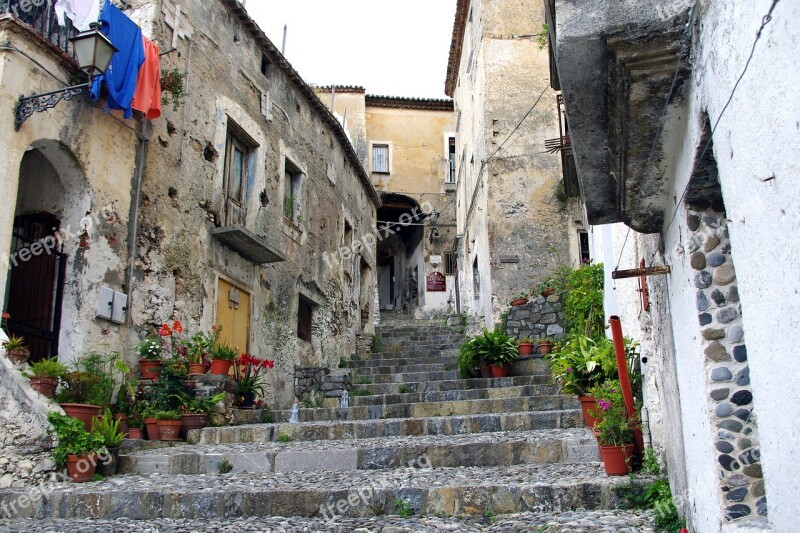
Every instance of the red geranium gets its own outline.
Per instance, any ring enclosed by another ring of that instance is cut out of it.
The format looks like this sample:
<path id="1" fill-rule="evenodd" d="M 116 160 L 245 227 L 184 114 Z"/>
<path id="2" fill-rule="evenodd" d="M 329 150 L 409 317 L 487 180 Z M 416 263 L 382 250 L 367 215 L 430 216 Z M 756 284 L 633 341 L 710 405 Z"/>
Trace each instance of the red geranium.
<path id="1" fill-rule="evenodd" d="M 183 332 L 182 324 L 177 320 L 176 319 L 173 323 L 172 327 L 172 331 L 179 334 Z"/>
<path id="2" fill-rule="evenodd" d="M 161 326 L 161 327 L 158 332 L 159 335 L 163 337 L 171 336 L 172 335 L 172 331 L 169 325 L 165 323 Z"/>

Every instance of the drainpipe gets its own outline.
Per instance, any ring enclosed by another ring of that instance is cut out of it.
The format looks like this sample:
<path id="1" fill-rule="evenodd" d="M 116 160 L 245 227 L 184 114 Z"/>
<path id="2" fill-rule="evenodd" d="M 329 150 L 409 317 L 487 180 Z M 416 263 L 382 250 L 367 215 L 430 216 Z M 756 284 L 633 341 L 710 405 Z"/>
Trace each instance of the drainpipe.
<path id="1" fill-rule="evenodd" d="M 620 318 L 614 314 L 609 320 L 611 329 L 615 352 L 618 373 L 627 413 L 630 418 L 635 417 L 635 412 L 633 394 L 628 369 L 627 355 L 625 350 L 624 341 Z M 644 446 L 642 433 L 640 429 L 634 430 L 635 443 L 640 453 L 644 453 Z"/>
<path id="2" fill-rule="evenodd" d="M 131 206 L 129 212 L 128 235 L 128 266 L 126 274 L 126 289 L 127 301 L 126 324 L 127 333 L 126 342 L 126 355 L 131 354 L 131 329 L 133 325 L 131 309 L 134 285 L 134 268 L 137 255 L 137 242 L 139 226 L 139 208 L 141 203 L 143 182 L 146 166 L 147 155 L 152 126 L 150 120 L 144 119 L 141 123 L 141 133 L 137 133 L 136 158 L 133 179 L 134 186 L 131 197 Z"/>

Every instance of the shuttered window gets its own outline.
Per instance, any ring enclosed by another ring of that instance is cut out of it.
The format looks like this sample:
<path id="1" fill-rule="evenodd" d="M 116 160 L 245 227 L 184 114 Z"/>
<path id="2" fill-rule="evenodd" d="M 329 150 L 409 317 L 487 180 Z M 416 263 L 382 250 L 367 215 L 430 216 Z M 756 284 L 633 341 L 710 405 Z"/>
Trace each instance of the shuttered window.
<path id="1" fill-rule="evenodd" d="M 373 152 L 372 156 L 373 164 L 373 172 L 389 174 L 389 145 L 377 145 L 377 144 L 373 146 Z"/>

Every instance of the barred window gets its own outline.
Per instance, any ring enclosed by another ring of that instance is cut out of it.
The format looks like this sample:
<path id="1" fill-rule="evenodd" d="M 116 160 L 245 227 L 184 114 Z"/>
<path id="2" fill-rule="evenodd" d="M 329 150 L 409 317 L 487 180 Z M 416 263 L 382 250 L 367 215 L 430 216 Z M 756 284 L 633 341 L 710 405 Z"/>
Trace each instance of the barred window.
<path id="1" fill-rule="evenodd" d="M 454 252 L 444 252 L 444 269 L 446 275 L 454 275 L 456 270 L 456 257 Z"/>

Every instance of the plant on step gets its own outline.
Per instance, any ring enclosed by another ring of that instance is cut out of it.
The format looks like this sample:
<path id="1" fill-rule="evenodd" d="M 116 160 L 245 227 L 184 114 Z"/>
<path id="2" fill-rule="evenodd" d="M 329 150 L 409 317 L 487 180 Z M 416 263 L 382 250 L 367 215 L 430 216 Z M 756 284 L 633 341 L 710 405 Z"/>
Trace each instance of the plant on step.
<path id="1" fill-rule="evenodd" d="M 354 378 L 354 384 L 363 385 L 369 385 L 373 383 L 372 378 L 367 376 L 363 376 L 357 375 Z"/>
<path id="2" fill-rule="evenodd" d="M 354 397 L 359 397 L 370 396 L 371 392 L 369 390 L 363 389 L 356 389 L 349 391 L 349 395 L 351 398 Z"/>
<path id="3" fill-rule="evenodd" d="M 58 442 L 57 446 L 53 450 L 54 463 L 62 469 L 66 464 L 68 455 L 82 456 L 100 452 L 104 446 L 104 438 L 99 434 L 86 431 L 84 423 L 77 419 L 54 412 L 49 412 L 47 418 L 52 427 L 48 430 L 48 434 L 55 434 Z"/>
<path id="4" fill-rule="evenodd" d="M 273 423 L 274 420 L 272 414 L 268 411 L 264 410 L 266 411 L 262 411 L 260 418 L 260 423 L 265 424 L 269 424 Z"/>
<path id="5" fill-rule="evenodd" d="M 22 351 L 28 349 L 24 339 L 25 338 L 11 335 L 8 340 L 2 342 L 2 348 L 8 352 L 15 351 Z"/>
<path id="6" fill-rule="evenodd" d="M 230 473 L 233 469 L 233 465 L 228 459 L 227 457 L 223 457 L 217 465 L 218 472 L 221 474 L 226 474 Z"/>
<path id="7" fill-rule="evenodd" d="M 137 353 L 140 360 L 159 360 L 162 356 L 162 343 L 160 339 L 152 335 L 146 338 L 137 345 Z"/>
<path id="8" fill-rule="evenodd" d="M 237 393 L 240 395 L 250 394 L 263 396 L 265 392 L 264 388 L 263 373 L 275 366 L 274 361 L 267 359 L 260 359 L 254 356 L 244 353 L 237 358 L 234 368 L 234 379 L 237 384 Z"/>
<path id="9" fill-rule="evenodd" d="M 106 448 L 118 448 L 121 444 L 123 439 L 128 433 L 123 433 L 119 430 L 120 420 L 114 419 L 110 410 L 106 410 L 102 416 L 93 418 L 92 423 L 92 432 L 102 437 Z"/>
<path id="10" fill-rule="evenodd" d="M 398 390 L 400 394 L 405 394 L 413 392 L 414 391 L 405 385 L 400 385 L 399 389 Z"/>
<path id="11" fill-rule="evenodd" d="M 154 413 L 154 417 L 158 420 L 168 420 L 173 421 L 180 420 L 181 416 L 180 411 L 176 410 L 161 410 Z"/>
<path id="12" fill-rule="evenodd" d="M 648 507 L 654 510 L 655 525 L 661 531 L 667 533 L 678 533 L 687 526 L 685 519 L 681 518 L 673 501 L 671 492 L 668 480 L 664 479 L 652 483 L 647 486 L 644 493 L 645 500 L 648 504 Z"/>
<path id="13" fill-rule="evenodd" d="M 647 448 L 643 455 L 641 467 L 641 471 L 646 475 L 652 475 L 654 476 L 660 474 L 660 465 L 657 457 L 653 448 Z"/>
<path id="14" fill-rule="evenodd" d="M 286 434 L 282 434 L 278 436 L 278 441 L 282 443 L 287 443 L 291 441 L 292 440 L 291 436 L 290 436 Z"/>
<path id="15" fill-rule="evenodd" d="M 529 297 L 528 293 L 524 291 L 522 291 L 512 296 L 509 301 L 509 305 L 511 305 L 515 302 L 519 300 L 527 300 Z"/>
<path id="16" fill-rule="evenodd" d="M 408 517 L 412 516 L 416 513 L 410 502 L 398 498 L 395 503 L 396 511 L 399 516 Z"/>
<path id="17" fill-rule="evenodd" d="M 349 364 L 348 360 L 344 357 L 343 356 L 339 358 L 339 361 L 338 368 L 343 369 L 347 368 Z"/>
<path id="18" fill-rule="evenodd" d="M 371 348 L 371 352 L 374 353 L 379 353 L 383 350 L 383 346 L 381 341 L 379 337 L 376 335 L 372 335 Z"/>
<path id="19" fill-rule="evenodd" d="M 601 446 L 620 446 L 632 443 L 634 430 L 637 426 L 637 421 L 628 416 L 623 397 L 621 386 L 619 380 L 610 380 L 596 386 L 589 391 L 591 395 L 595 397 L 597 408 L 589 412 L 597 419 L 594 429 L 598 434 L 598 441 Z"/>
<path id="20" fill-rule="evenodd" d="M 470 339 L 460 345 L 459 350 L 458 365 L 459 375 L 464 379 L 472 377 L 476 374 L 475 370 L 478 365 L 478 360 L 475 350 L 474 339 Z"/>
<path id="21" fill-rule="evenodd" d="M 518 356 L 518 352 L 517 345 L 514 339 L 498 328 L 491 331 L 484 327 L 482 334 L 474 338 L 472 342 L 475 357 L 479 360 L 484 358 L 490 365 L 503 366 L 508 365 L 516 360 Z"/>
<path id="22" fill-rule="evenodd" d="M 31 363 L 29 371 L 22 374 L 28 378 L 60 378 L 69 372 L 68 368 L 54 357 Z"/>
<path id="23" fill-rule="evenodd" d="M 219 333 L 216 330 L 209 333 L 198 332 L 186 339 L 180 341 L 185 350 L 187 361 L 191 364 L 197 364 L 210 363 L 212 350 L 217 341 Z"/>
<path id="24" fill-rule="evenodd" d="M 206 398 L 199 398 L 191 396 L 182 391 L 176 396 L 180 404 L 179 411 L 183 414 L 209 414 L 213 413 L 220 402 L 225 400 L 226 392 L 221 392 Z"/>
<path id="25" fill-rule="evenodd" d="M 612 341 L 604 337 L 594 340 L 579 333 L 572 333 L 557 351 L 552 352 L 546 356 L 554 379 L 560 384 L 564 392 L 581 396 L 587 396 L 591 388 L 616 376 L 616 363 Z"/>

